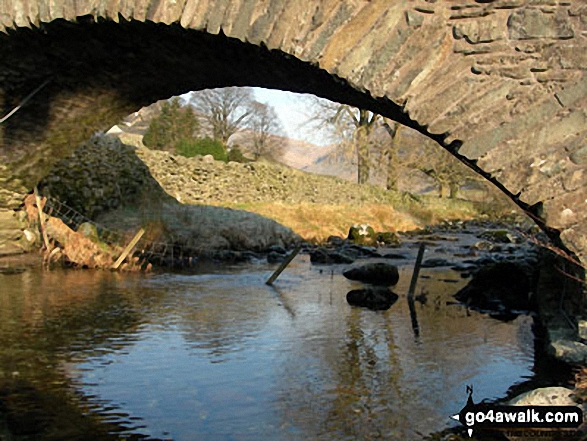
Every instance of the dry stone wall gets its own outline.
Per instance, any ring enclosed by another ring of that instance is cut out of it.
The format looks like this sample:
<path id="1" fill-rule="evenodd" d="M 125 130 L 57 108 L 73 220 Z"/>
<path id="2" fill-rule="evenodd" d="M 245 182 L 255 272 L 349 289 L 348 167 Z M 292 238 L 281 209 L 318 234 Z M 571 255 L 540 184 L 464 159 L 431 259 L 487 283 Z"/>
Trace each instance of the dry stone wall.
<path id="1" fill-rule="evenodd" d="M 140 205 L 144 198 L 165 198 L 170 196 L 185 204 L 214 204 L 220 202 L 239 203 L 272 202 L 297 203 L 306 202 L 326 204 L 349 203 L 372 203 L 393 205 L 397 196 L 379 188 L 365 187 L 340 179 L 320 176 L 302 172 L 279 164 L 264 162 L 241 163 L 216 161 L 210 156 L 189 158 L 163 151 L 150 150 L 144 147 L 137 148 L 125 145 L 116 137 L 106 135 L 95 137 L 78 147 L 72 154 L 58 162 L 49 175 L 42 180 L 39 186 L 41 194 L 54 197 L 93 220 L 103 212 L 127 205 Z"/>
<path id="2" fill-rule="evenodd" d="M 96 130 L 105 129 L 130 112 L 158 99 L 200 88 L 225 85 L 256 85 L 312 93 L 376 111 L 425 133 L 487 177 L 540 221 L 554 238 L 560 233 L 564 245 L 586 260 L 587 256 L 587 188 L 585 150 L 587 130 L 587 3 L 583 0 L 456 0 L 452 1 L 280 0 L 130 0 L 126 2 L 46 0 L 8 0 L 0 5 L 0 66 L 0 107 L 5 114 L 47 78 L 51 81 L 21 113 L 0 126 L 0 155 L 8 167 L 0 170 L 0 201 L 3 207 L 12 207 L 14 198 L 41 178 L 55 161 Z"/>

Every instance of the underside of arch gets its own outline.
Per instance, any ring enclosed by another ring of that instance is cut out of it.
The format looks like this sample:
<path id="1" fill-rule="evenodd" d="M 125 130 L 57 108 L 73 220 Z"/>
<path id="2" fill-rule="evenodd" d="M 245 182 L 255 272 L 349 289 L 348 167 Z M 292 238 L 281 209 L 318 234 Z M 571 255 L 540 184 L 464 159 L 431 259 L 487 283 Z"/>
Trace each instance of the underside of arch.
<path id="1" fill-rule="evenodd" d="M 71 21 L 57 20 L 30 28 L 19 28 L 0 35 L 0 77 L 2 81 L 0 92 L 0 108 L 5 116 L 39 85 L 46 84 L 25 106 L 0 126 L 1 160 L 0 174 L 4 191 L 0 204 L 7 207 L 14 203 L 13 195 L 31 188 L 55 162 L 96 131 L 107 129 L 126 115 L 154 101 L 193 90 L 229 86 L 256 86 L 308 93 L 371 110 L 417 130 L 435 141 L 492 182 L 527 212 L 563 247 L 558 229 L 550 227 L 541 199 L 535 197 L 526 203 L 518 193 L 524 182 L 511 189 L 512 178 L 508 176 L 504 185 L 499 173 L 510 160 L 508 151 L 500 158 L 492 149 L 505 139 L 516 140 L 516 130 L 525 131 L 528 125 L 554 114 L 583 96 L 587 81 L 585 77 L 574 86 L 533 108 L 532 121 L 527 117 L 501 124 L 499 131 L 480 131 L 480 135 L 472 134 L 470 139 L 460 139 L 449 126 L 442 134 L 431 131 L 443 126 L 432 122 L 430 126 L 422 124 L 409 116 L 426 121 L 422 113 L 430 108 L 429 103 L 398 96 L 397 103 L 387 98 L 374 98 L 366 88 L 323 69 L 327 63 L 303 61 L 281 50 L 269 50 L 264 43 L 250 44 L 224 35 L 185 29 L 179 24 L 167 24 L 121 19 L 117 22 L 84 16 Z M 577 228 L 568 249 L 584 258 L 584 225 Z M 584 183 L 573 187 L 568 193 L 575 197 L 584 190 Z M 427 63 L 414 54 L 406 63 Z M 340 73 L 345 71 L 339 66 L 329 70 Z M 411 80 L 416 81 L 420 70 L 416 69 Z M 568 119 L 562 118 L 562 128 Z"/>

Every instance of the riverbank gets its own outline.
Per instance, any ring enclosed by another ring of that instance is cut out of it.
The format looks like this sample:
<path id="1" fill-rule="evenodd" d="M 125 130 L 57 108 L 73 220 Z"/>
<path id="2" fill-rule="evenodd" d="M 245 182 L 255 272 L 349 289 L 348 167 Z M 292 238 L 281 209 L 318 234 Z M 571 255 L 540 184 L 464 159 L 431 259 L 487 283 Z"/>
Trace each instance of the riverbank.
<path id="1" fill-rule="evenodd" d="M 365 185 L 359 185 L 335 178 L 310 174 L 278 164 L 266 162 L 243 163 L 214 161 L 211 157 L 187 158 L 167 152 L 126 146 L 117 137 L 96 136 L 76 150 L 73 155 L 57 164 L 52 173 L 40 185 L 42 192 L 55 197 L 86 216 L 107 226 L 134 230 L 165 217 L 166 222 L 160 230 L 171 229 L 175 233 L 159 239 L 172 240 L 171 236 L 202 237 L 198 246 L 212 250 L 230 246 L 233 241 L 215 240 L 211 237 L 216 229 L 207 224 L 205 235 L 198 228 L 199 222 L 191 222 L 177 235 L 177 216 L 193 219 L 205 212 L 222 213 L 223 225 L 235 234 L 251 235 L 247 229 L 241 230 L 242 211 L 261 215 L 255 218 L 260 225 L 258 236 L 263 238 L 262 217 L 272 220 L 292 230 L 292 235 L 311 242 L 323 242 L 331 235 L 346 237 L 352 224 L 368 224 L 378 231 L 407 231 L 448 220 L 485 219 L 511 213 L 514 206 L 490 196 L 482 203 L 405 194 Z M 208 205 L 232 210 L 209 209 Z"/>

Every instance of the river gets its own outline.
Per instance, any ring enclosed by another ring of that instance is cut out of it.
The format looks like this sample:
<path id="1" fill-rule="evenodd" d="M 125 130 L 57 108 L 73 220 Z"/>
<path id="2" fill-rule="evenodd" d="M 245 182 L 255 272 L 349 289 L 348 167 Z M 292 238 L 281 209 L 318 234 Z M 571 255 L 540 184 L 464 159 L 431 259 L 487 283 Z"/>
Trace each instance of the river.
<path id="1" fill-rule="evenodd" d="M 400 267 L 400 283 L 392 289 L 401 297 L 387 312 L 349 307 L 344 295 L 361 284 L 347 280 L 340 274 L 347 265 L 311 265 L 308 254 L 298 256 L 271 288 L 263 284 L 276 266 L 258 262 L 228 266 L 204 266 L 188 272 L 126 274 L 104 271 L 30 269 L 21 274 L 0 276 L 0 439 L 63 440 L 67 439 L 290 440 L 420 439 L 427 435 L 459 424 L 449 418 L 466 404 L 466 385 L 473 385 L 475 401 L 503 399 L 512 386 L 534 379 L 534 338 L 531 318 L 526 315 L 505 323 L 452 303 L 452 295 L 468 282 L 451 269 L 423 268 L 416 293 L 426 293 L 426 303 L 415 303 L 419 330 L 415 331 L 406 298 L 413 262 L 407 259 Z"/>

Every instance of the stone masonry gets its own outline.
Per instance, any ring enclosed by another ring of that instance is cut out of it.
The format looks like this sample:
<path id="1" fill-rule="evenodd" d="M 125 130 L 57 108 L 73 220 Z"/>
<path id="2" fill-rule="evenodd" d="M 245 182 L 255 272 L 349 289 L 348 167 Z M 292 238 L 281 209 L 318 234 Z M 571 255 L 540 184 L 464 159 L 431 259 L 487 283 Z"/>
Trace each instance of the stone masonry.
<path id="1" fill-rule="evenodd" d="M 0 125 L 0 212 L 17 208 L 22 196 L 45 175 L 50 166 L 97 130 L 105 130 L 127 114 L 159 99 L 202 88 L 235 85 L 254 85 L 314 94 L 376 111 L 426 134 L 496 184 L 532 216 L 552 237 L 587 262 L 587 0 L 416 0 L 410 1 L 358 0 L 4 0 L 0 5 L 0 119 L 37 87 L 49 81 L 21 110 Z"/>

